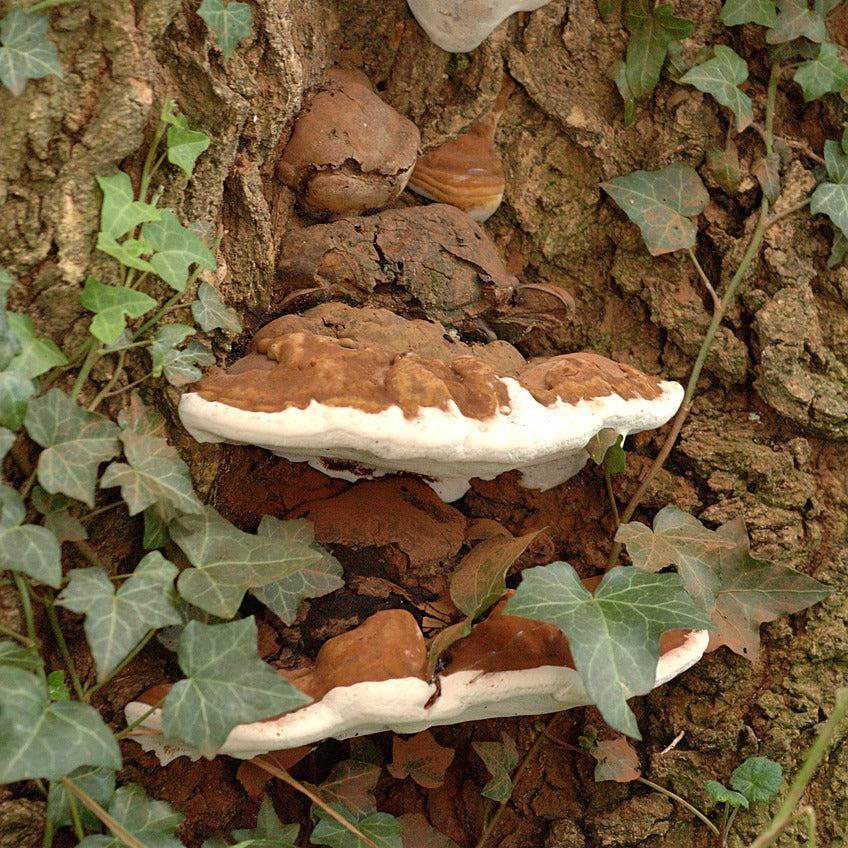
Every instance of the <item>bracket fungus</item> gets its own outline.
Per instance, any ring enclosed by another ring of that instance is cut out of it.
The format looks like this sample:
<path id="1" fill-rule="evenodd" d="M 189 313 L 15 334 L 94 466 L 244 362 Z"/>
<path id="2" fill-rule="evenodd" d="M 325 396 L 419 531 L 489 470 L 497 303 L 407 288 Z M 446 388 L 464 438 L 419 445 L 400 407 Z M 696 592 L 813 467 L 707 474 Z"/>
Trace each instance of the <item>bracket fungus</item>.
<path id="1" fill-rule="evenodd" d="M 440 326 L 402 319 L 380 310 L 348 310 L 350 320 L 341 328 L 323 320 L 330 304 L 300 316 L 283 316 L 260 330 L 246 355 L 226 371 L 213 367 L 180 401 L 179 413 L 186 430 L 199 441 L 257 445 L 294 462 L 307 462 L 330 475 L 353 479 L 399 472 L 421 476 L 446 502 L 458 499 L 468 490 L 471 478 L 493 479 L 506 471 L 519 470 L 525 487 L 546 490 L 577 474 L 589 457 L 584 447 L 600 430 L 611 429 L 623 436 L 662 425 L 674 415 L 683 398 L 681 385 L 659 380 L 593 353 L 573 353 L 528 362 L 505 341 L 473 346 L 451 341 Z M 383 318 L 398 336 L 376 343 L 373 330 Z M 413 349 L 403 337 L 426 338 L 427 327 L 443 337 Z M 359 336 L 356 318 L 363 313 L 365 332 Z"/>
<path id="2" fill-rule="evenodd" d="M 387 104 L 373 91 L 367 77 L 359 71 L 345 68 L 336 68 L 329 71 L 319 91 L 313 95 L 297 119 L 290 139 L 277 166 L 277 174 L 283 182 L 297 192 L 301 204 L 306 211 L 320 218 L 359 214 L 385 208 L 394 202 L 404 190 L 416 160 L 420 139 L 417 127 Z"/>
<path id="3" fill-rule="evenodd" d="M 407 0 L 413 14 L 432 42 L 447 52 L 470 52 L 480 45 L 503 21 L 516 12 L 533 11 L 547 4 L 550 0 Z"/>
<path id="4" fill-rule="evenodd" d="M 430 727 L 482 719 L 551 713 L 593 703 L 573 665 L 566 637 L 554 626 L 502 614 L 498 608 L 453 648 L 452 655 L 437 682 L 426 679 L 427 651 L 423 635 L 411 613 L 398 609 L 375 613 L 354 630 L 329 639 L 319 651 L 313 667 L 281 674 L 314 701 L 309 705 L 273 718 L 235 727 L 218 753 L 246 759 L 272 751 L 296 748 L 331 738 L 342 739 L 390 730 L 399 733 L 414 733 Z M 671 631 L 662 636 L 654 686 L 661 686 L 695 664 L 703 654 L 708 642 L 707 631 Z M 157 709 L 144 720 L 145 734 L 135 737 L 145 750 L 153 751 L 163 763 L 184 755 L 196 760 L 199 754 L 178 741 L 161 737 L 161 713 Z M 161 688 L 141 700 L 129 703 L 124 711 L 128 722 L 138 721 L 162 696 Z"/>

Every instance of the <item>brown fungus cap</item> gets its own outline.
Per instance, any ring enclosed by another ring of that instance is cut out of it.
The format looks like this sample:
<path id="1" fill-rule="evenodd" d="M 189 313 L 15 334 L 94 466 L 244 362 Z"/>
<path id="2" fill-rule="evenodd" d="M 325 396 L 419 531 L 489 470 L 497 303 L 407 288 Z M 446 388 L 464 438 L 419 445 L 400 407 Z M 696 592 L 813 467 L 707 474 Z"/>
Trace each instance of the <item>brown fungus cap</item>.
<path id="1" fill-rule="evenodd" d="M 420 138 L 417 127 L 374 94 L 366 76 L 358 71 L 336 68 L 328 73 L 319 91 L 312 96 L 296 121 L 292 135 L 277 166 L 278 177 L 298 193 L 302 206 L 316 217 L 334 217 L 380 210 L 394 202 L 403 191 L 416 160 Z"/>

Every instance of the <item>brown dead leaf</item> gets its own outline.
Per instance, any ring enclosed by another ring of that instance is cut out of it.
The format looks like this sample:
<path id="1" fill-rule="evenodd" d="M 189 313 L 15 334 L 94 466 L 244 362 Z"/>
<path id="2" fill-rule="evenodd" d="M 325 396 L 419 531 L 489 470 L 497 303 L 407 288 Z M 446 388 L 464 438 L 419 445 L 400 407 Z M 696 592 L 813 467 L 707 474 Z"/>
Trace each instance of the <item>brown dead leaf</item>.
<path id="1" fill-rule="evenodd" d="M 389 773 L 398 780 L 410 777 L 423 788 L 433 789 L 442 785 L 446 770 L 454 759 L 455 751 L 451 748 L 440 746 L 429 730 L 425 730 L 406 740 L 398 736 L 393 736 L 393 760 L 388 766 Z"/>
<path id="2" fill-rule="evenodd" d="M 368 815 L 376 811 L 376 802 L 373 791 L 380 777 L 381 769 L 379 765 L 351 760 L 346 760 L 335 765 L 327 778 L 319 787 L 313 787 L 327 804 L 340 804 L 356 815 Z"/>
<path id="3" fill-rule="evenodd" d="M 598 761 L 595 770 L 594 777 L 597 782 L 606 781 L 613 781 L 621 783 L 632 782 L 640 777 L 640 766 L 637 753 L 625 737 L 619 737 L 613 740 L 599 741 L 590 751 L 591 755 Z"/>
<path id="4" fill-rule="evenodd" d="M 260 797 L 269 781 L 274 777 L 251 760 L 245 760 L 240 764 L 236 775 L 249 797 L 254 798 Z M 262 756 L 262 758 L 283 770 L 288 771 L 313 750 L 313 746 L 305 746 L 291 749 L 270 752 Z"/>
<path id="5" fill-rule="evenodd" d="M 403 824 L 402 839 L 404 848 L 459 848 L 455 842 L 431 826 L 425 816 L 419 813 L 405 813 L 397 818 Z"/>

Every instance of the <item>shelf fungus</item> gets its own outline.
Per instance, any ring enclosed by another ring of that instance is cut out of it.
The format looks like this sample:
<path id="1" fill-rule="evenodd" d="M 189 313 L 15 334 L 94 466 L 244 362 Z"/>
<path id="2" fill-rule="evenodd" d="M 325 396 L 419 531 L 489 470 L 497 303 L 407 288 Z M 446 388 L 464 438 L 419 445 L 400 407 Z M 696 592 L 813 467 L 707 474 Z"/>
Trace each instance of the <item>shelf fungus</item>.
<path id="1" fill-rule="evenodd" d="M 257 333 L 246 356 L 225 371 L 214 367 L 181 398 L 179 413 L 186 430 L 199 441 L 256 445 L 295 462 L 308 462 L 328 475 L 354 479 L 397 473 L 419 475 L 447 502 L 464 495 L 472 478 L 492 479 L 512 469 L 520 472 L 523 486 L 545 490 L 561 483 L 580 471 L 588 457 L 586 445 L 600 430 L 611 429 L 622 435 L 655 428 L 670 420 L 682 401 L 682 386 L 659 380 L 593 353 L 573 353 L 528 362 L 505 341 L 470 346 L 451 339 L 439 325 L 405 320 L 379 309 L 357 310 L 327 303 L 302 316 L 282 316 Z"/>
<path id="2" fill-rule="evenodd" d="M 283 182 L 297 192 L 301 204 L 306 211 L 319 218 L 328 218 L 381 210 L 392 204 L 404 190 L 416 160 L 420 139 L 417 127 L 387 104 L 373 91 L 367 77 L 359 71 L 337 68 L 329 71 L 321 87 L 310 99 L 297 119 L 290 139 L 277 166 L 277 174 Z"/>
<path id="3" fill-rule="evenodd" d="M 342 739 L 390 730 L 399 733 L 414 733 L 430 727 L 485 719 L 556 712 L 593 703 L 573 665 L 566 637 L 554 626 L 502 614 L 498 608 L 467 637 L 456 644 L 437 682 L 426 679 L 427 649 L 423 635 L 411 613 L 399 610 L 377 612 L 352 631 L 329 639 L 319 651 L 313 666 L 295 672 L 279 672 L 314 701 L 295 711 L 261 721 L 235 727 L 218 753 L 246 759 L 272 751 L 296 748 L 331 738 Z M 670 631 L 661 637 L 655 686 L 661 686 L 693 665 L 702 657 L 708 641 L 707 631 Z M 136 741 L 166 763 L 182 755 L 197 759 L 199 754 L 178 741 L 161 736 L 161 713 L 157 709 L 145 719 Z M 162 686 L 126 706 L 126 721 L 135 723 L 164 695 Z"/>
<path id="4" fill-rule="evenodd" d="M 533 11 L 545 5 L 550 0 L 407 0 L 413 14 L 432 42 L 445 51 L 459 53 L 473 51 L 505 20 L 516 12 Z"/>

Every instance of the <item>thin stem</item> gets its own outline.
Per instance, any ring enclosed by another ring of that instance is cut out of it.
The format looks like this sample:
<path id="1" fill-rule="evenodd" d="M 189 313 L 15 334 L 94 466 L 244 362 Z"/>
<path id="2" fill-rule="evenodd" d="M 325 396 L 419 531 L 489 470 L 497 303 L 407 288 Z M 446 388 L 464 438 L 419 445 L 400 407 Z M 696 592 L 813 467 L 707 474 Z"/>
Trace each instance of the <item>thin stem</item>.
<path id="1" fill-rule="evenodd" d="M 68 672 L 77 697 L 82 702 L 86 701 L 85 693 L 79 677 L 76 670 L 75 664 L 68 649 L 54 605 L 50 602 L 45 608 L 53 633 Z"/>
<path id="2" fill-rule="evenodd" d="M 766 223 L 766 229 L 767 229 L 779 221 L 793 214 L 806 208 L 810 203 L 811 198 L 808 197 L 771 216 Z"/>
<path id="3" fill-rule="evenodd" d="M 40 655 L 38 651 L 38 643 L 29 585 L 22 574 L 14 572 L 13 577 L 19 596 L 28 638 L 30 643 L 29 648 L 40 660 Z M 46 679 L 43 665 L 40 661 L 37 667 L 39 675 L 42 679 Z"/>
<path id="4" fill-rule="evenodd" d="M 379 848 L 374 842 L 359 830 L 355 826 L 326 803 L 322 798 L 291 776 L 288 772 L 265 760 L 261 756 L 251 760 L 254 764 L 298 791 L 336 821 L 370 848 Z"/>
<path id="5" fill-rule="evenodd" d="M 143 377 L 136 380 L 120 388 L 110 392 L 104 396 L 105 398 L 116 396 L 131 390 L 142 384 L 152 376 L 152 371 Z"/>
<path id="6" fill-rule="evenodd" d="M 66 5 L 70 3 L 77 2 L 77 0 L 42 0 L 25 10 L 27 13 L 32 14 L 38 13 L 60 5 Z"/>
<path id="7" fill-rule="evenodd" d="M 101 507 L 93 510 L 80 517 L 80 522 L 88 522 L 124 504 L 124 500 L 118 500 Z"/>
<path id="8" fill-rule="evenodd" d="M 144 162 L 138 196 L 141 202 L 146 202 L 150 181 L 155 170 L 154 165 L 157 150 L 162 139 L 166 131 L 167 125 L 161 119 L 158 123 Z"/>
<path id="9" fill-rule="evenodd" d="M 114 734 L 115 738 L 119 741 L 124 738 L 131 735 L 134 730 L 145 722 L 156 710 L 160 709 L 164 702 L 165 698 L 164 697 L 151 707 L 137 719 L 122 730 Z"/>
<path id="10" fill-rule="evenodd" d="M 728 838 L 734 821 L 738 813 L 740 808 L 737 807 L 731 812 L 727 822 L 727 826 L 726 830 L 725 837 Z"/>
<path id="11" fill-rule="evenodd" d="M 72 388 L 70 396 L 72 400 L 76 400 L 100 354 L 100 344 L 95 344 L 90 348 L 82 365 Z"/>
<path id="12" fill-rule="evenodd" d="M 689 255 L 704 285 L 711 296 L 714 310 L 720 309 L 720 299 L 717 293 L 691 247 L 688 250 Z"/>
<path id="13" fill-rule="evenodd" d="M 93 412 L 114 387 L 124 372 L 124 366 L 126 358 L 126 349 L 122 349 L 118 354 L 118 359 L 111 376 L 105 385 L 97 394 L 91 403 L 87 407 L 88 411 Z"/>
<path id="14" fill-rule="evenodd" d="M 673 800 L 691 812 L 698 818 L 717 836 L 721 836 L 719 830 L 707 817 L 707 816 L 687 801 L 675 793 L 645 778 L 640 776 L 637 780 L 655 791 L 660 793 Z"/>
<path id="15" fill-rule="evenodd" d="M 798 804 L 821 761 L 829 749 L 840 724 L 848 712 L 848 686 L 837 691 L 836 704 L 833 711 L 817 736 L 794 780 L 782 805 L 767 829 L 750 844 L 749 848 L 765 848 L 773 843 L 778 836 L 788 825 Z"/>
<path id="16" fill-rule="evenodd" d="M 83 841 L 85 837 L 85 833 L 80 816 L 75 797 L 69 794 L 67 795 L 69 810 L 71 815 L 74 831 L 78 840 Z"/>
<path id="17" fill-rule="evenodd" d="M 53 843 L 54 829 L 51 819 L 47 816 L 45 820 L 42 843 L 42 848 L 52 848 Z"/>
<path id="18" fill-rule="evenodd" d="M 151 629 L 120 663 L 103 679 L 88 689 L 88 695 L 89 697 L 111 681 L 119 673 L 130 664 L 134 658 L 143 650 L 155 634 L 157 630 Z"/>
<path id="19" fill-rule="evenodd" d="M 68 792 L 73 795 L 108 828 L 116 837 L 130 848 L 147 848 L 137 838 L 130 833 L 111 816 L 107 813 L 105 809 L 68 778 L 62 778 L 62 783 Z"/>
<path id="20" fill-rule="evenodd" d="M 183 296 L 184 292 L 176 292 L 169 300 L 165 302 L 157 313 L 151 318 L 146 321 L 133 335 L 134 340 L 139 338 L 156 325 L 159 321 L 170 309 Z"/>
<path id="21" fill-rule="evenodd" d="M 616 528 L 619 525 L 620 521 L 619 511 L 610 473 L 604 468 L 605 485 Z"/>
<path id="22" fill-rule="evenodd" d="M 773 154 L 774 140 L 774 123 L 776 108 L 776 99 L 781 70 L 779 63 L 775 63 L 771 68 L 767 93 L 767 97 L 765 119 L 765 143 L 767 156 Z"/>
<path id="23" fill-rule="evenodd" d="M 807 832 L 808 836 L 807 844 L 807 848 L 816 848 L 816 815 L 814 810 L 811 806 L 807 805 L 798 810 L 792 820 L 806 819 Z"/>
<path id="24" fill-rule="evenodd" d="M 19 642 L 25 647 L 31 649 L 36 647 L 34 642 L 29 638 L 8 627 L 0 621 L 0 634 L 14 639 Z"/>
<path id="25" fill-rule="evenodd" d="M 729 827 L 729 814 L 730 810 L 729 805 L 725 803 L 719 828 L 720 832 L 720 844 L 721 848 L 727 848 L 727 842 Z"/>

